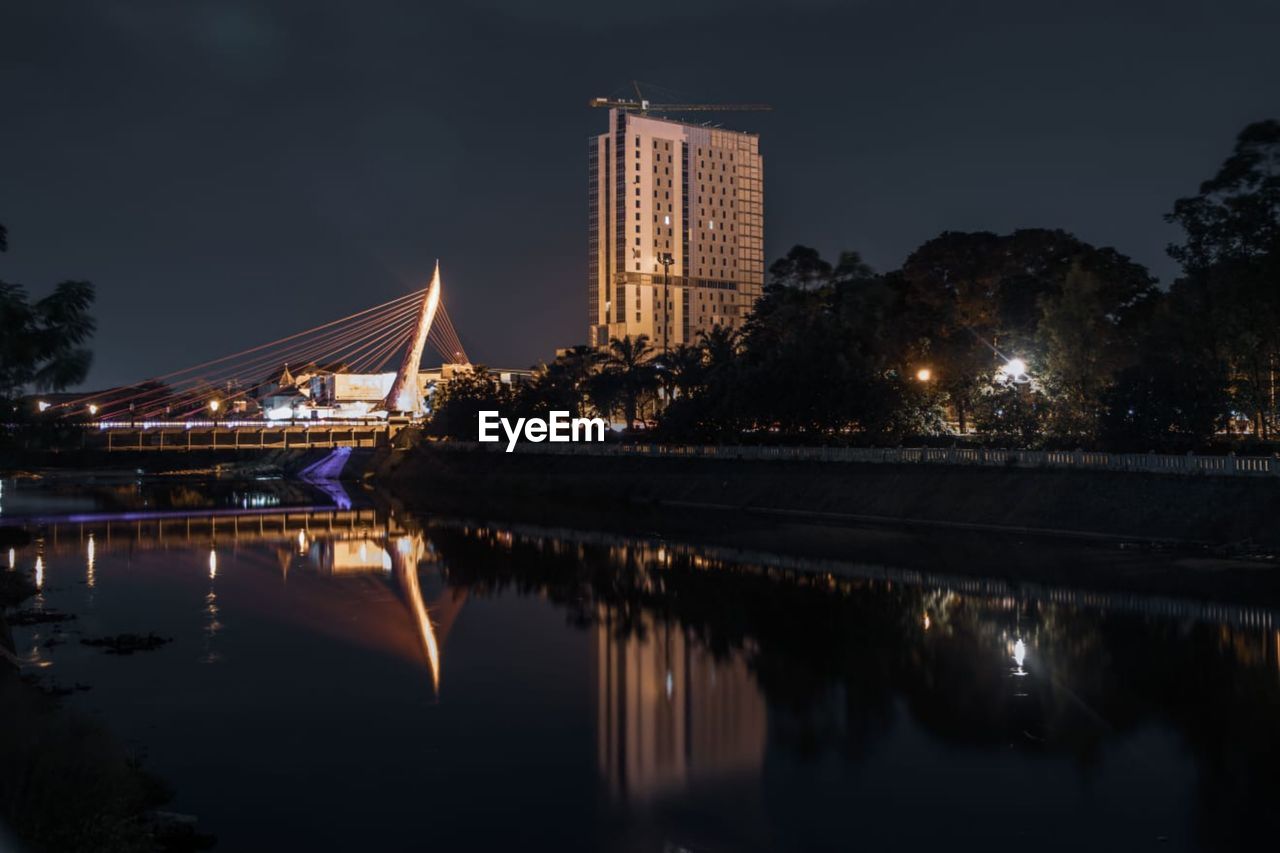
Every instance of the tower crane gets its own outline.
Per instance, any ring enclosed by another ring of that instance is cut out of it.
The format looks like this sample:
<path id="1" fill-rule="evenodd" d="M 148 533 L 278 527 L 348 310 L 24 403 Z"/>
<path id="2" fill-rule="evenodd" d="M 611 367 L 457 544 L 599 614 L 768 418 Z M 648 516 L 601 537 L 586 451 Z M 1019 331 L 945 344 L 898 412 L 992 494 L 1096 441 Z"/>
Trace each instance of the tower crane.
<path id="1" fill-rule="evenodd" d="M 588 106 L 594 108 L 616 108 L 621 110 L 641 113 L 656 112 L 687 112 L 700 111 L 751 112 L 772 110 L 771 105 L 759 103 L 729 104 L 716 104 L 702 103 L 686 104 L 654 103 L 644 97 L 638 82 L 632 81 L 636 96 L 636 100 L 599 97 L 588 100 Z"/>

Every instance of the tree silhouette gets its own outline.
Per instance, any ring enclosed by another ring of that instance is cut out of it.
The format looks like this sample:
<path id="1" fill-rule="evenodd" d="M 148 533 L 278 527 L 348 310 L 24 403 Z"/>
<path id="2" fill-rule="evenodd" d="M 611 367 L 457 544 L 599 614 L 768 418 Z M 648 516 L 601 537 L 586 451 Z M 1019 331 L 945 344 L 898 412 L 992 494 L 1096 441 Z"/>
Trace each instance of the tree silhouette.
<path id="1" fill-rule="evenodd" d="M 1213 178 L 1202 183 L 1196 196 L 1178 199 L 1166 219 L 1183 227 L 1185 242 L 1169 246 L 1170 255 L 1181 262 L 1187 277 L 1175 287 L 1198 292 L 1194 298 L 1205 306 L 1218 353 L 1229 365 L 1232 396 L 1238 409 L 1252 413 L 1255 434 L 1266 439 L 1273 428 L 1277 413 L 1277 371 L 1280 367 L 1280 217 L 1280 121 L 1271 120 L 1252 123 L 1240 132 L 1234 149 Z"/>
<path id="2" fill-rule="evenodd" d="M 653 391 L 657 384 L 657 373 L 654 363 L 654 351 L 646 334 L 635 337 L 612 338 L 603 360 L 602 381 L 615 387 L 622 402 L 625 421 L 629 429 L 636 424 L 639 402 L 643 395 Z"/>

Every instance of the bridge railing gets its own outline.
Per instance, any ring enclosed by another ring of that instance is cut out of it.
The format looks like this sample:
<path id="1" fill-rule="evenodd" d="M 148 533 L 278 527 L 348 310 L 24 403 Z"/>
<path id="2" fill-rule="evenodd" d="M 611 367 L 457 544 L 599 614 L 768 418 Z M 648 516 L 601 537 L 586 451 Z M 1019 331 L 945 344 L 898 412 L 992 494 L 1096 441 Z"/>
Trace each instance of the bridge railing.
<path id="1" fill-rule="evenodd" d="M 155 424 L 132 426 L 118 425 L 93 431 L 99 445 L 110 451 L 276 450 L 320 449 L 341 447 L 372 448 L 387 445 L 397 426 L 374 422 L 353 421 L 348 425 L 331 422 L 266 423 L 257 421 L 230 425 L 221 422 L 216 426 L 185 422 L 175 426 Z"/>
<path id="2" fill-rule="evenodd" d="M 875 448 L 571 443 L 539 443 L 521 442 L 514 447 L 517 453 L 659 458 L 686 458 L 755 461 L 898 464 L 933 464 L 1012 468 L 1065 469 L 1221 476 L 1280 476 L 1280 455 L 1256 456 L 1137 453 L 1114 453 L 1080 450 L 1022 450 L 979 448 Z M 432 445 L 447 450 L 501 452 L 507 450 L 505 442 L 489 443 L 446 441 Z"/>
<path id="3" fill-rule="evenodd" d="M 331 426 L 381 428 L 388 428 L 388 421 L 378 418 L 328 418 L 324 419 L 299 419 L 255 420 L 239 419 L 158 421 L 154 420 L 129 421 L 123 420 L 99 421 L 90 425 L 99 431 L 118 430 L 146 430 L 163 429 L 167 430 L 198 429 L 251 429 L 326 428 Z"/>

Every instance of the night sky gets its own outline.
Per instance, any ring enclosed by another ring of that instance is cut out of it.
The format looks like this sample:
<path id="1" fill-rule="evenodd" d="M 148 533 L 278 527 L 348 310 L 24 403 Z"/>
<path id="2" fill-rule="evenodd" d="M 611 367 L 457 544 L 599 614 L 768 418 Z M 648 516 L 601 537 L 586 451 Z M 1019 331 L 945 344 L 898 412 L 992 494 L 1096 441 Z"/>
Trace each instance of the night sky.
<path id="1" fill-rule="evenodd" d="M 9 227 L 10 252 L 0 256 L 0 278 L 42 292 L 63 278 L 89 279 L 99 286 L 97 360 L 87 387 L 137 380 L 316 325 L 425 285 L 434 258 L 441 258 L 448 308 L 474 360 L 498 366 L 526 366 L 586 337 L 586 137 L 604 129 L 606 114 L 585 106 L 591 95 L 625 95 L 633 77 L 701 101 L 768 101 L 774 113 L 706 114 L 730 127 L 762 133 L 768 259 L 803 241 L 828 253 L 857 248 L 879 269 L 893 268 L 917 245 L 941 231 L 1056 226 L 1130 254 L 1167 282 L 1175 272 L 1163 249 L 1177 234 L 1160 216 L 1213 172 L 1246 122 L 1280 115 L 1280 5 L 1273 1 L 877 2 L 718 0 L 565 3 L 287 2 L 24 2 L 1 0 L 0 23 L 0 221 Z"/>

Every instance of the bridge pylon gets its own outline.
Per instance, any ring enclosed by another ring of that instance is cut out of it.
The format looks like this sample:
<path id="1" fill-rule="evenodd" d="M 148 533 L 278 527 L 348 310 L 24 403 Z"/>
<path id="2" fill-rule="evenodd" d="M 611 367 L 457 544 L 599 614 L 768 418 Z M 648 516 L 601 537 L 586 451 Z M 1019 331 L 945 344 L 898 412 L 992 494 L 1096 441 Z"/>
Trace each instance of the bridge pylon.
<path id="1" fill-rule="evenodd" d="M 441 292 L 441 281 L 439 261 L 437 260 L 433 276 L 422 303 L 415 335 L 383 405 L 388 412 L 410 414 L 418 417 L 424 414 L 421 391 L 418 380 L 418 370 L 427 339 L 439 305 Z"/>

